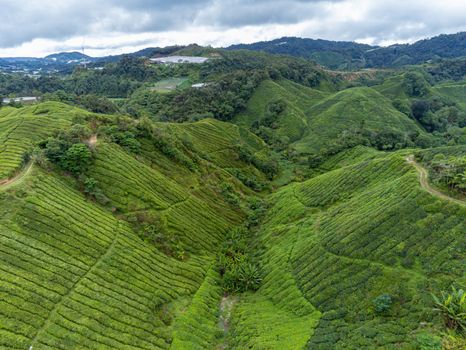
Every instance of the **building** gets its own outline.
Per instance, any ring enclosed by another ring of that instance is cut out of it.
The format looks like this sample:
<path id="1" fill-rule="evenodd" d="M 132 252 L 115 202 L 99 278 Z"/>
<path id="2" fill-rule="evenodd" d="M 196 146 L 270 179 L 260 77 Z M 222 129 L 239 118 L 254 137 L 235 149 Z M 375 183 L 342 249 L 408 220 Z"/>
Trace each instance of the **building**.
<path id="1" fill-rule="evenodd" d="M 3 98 L 3 103 L 5 104 L 9 104 L 10 102 L 27 103 L 33 103 L 38 101 L 38 97 L 19 97 L 15 98 Z"/>
<path id="2" fill-rule="evenodd" d="M 209 60 L 210 59 L 206 57 L 188 56 L 167 56 L 165 57 L 151 58 L 150 61 L 151 63 L 160 64 L 184 64 L 188 63 L 195 64 L 201 64 Z"/>

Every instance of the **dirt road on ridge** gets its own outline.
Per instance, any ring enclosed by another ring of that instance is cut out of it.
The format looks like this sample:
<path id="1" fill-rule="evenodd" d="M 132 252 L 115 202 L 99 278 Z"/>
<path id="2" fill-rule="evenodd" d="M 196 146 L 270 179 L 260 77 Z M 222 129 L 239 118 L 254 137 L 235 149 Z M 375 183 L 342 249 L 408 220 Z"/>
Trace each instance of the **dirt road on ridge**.
<path id="1" fill-rule="evenodd" d="M 445 200 L 451 201 L 464 206 L 466 202 L 456 198 L 451 197 L 430 186 L 428 179 L 428 172 L 423 166 L 416 162 L 413 155 L 411 155 L 406 158 L 407 162 L 415 167 L 419 174 L 419 178 L 421 187 L 428 191 L 429 193 Z"/>

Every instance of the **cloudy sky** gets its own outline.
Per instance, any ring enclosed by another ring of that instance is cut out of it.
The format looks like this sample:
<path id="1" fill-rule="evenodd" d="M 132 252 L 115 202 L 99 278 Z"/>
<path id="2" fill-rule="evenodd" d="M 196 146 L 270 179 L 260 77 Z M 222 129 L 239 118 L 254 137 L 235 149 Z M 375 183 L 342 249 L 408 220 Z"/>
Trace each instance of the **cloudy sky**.
<path id="1" fill-rule="evenodd" d="M 42 56 L 53 52 L 85 49 L 85 53 L 96 56 L 129 52 L 151 46 L 197 43 L 204 45 L 221 46 L 242 42 L 246 43 L 286 36 L 295 36 L 336 40 L 346 40 L 381 45 L 387 45 L 397 42 L 410 42 L 444 33 L 454 33 L 466 30 L 466 0 L 222 0 L 0 0 L 1 19 L 0 24 L 0 56 Z"/>

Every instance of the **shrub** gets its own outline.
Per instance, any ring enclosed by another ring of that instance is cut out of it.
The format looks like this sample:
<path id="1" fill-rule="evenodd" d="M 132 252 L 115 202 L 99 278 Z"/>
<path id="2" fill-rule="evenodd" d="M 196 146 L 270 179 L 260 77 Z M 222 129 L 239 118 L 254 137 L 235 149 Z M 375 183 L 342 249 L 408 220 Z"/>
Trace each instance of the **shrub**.
<path id="1" fill-rule="evenodd" d="M 183 260 L 188 256 L 182 244 L 178 237 L 174 233 L 168 229 L 168 225 L 166 217 L 162 216 L 157 218 L 151 217 L 141 213 L 137 218 L 138 222 L 142 225 L 139 231 L 140 236 L 145 240 L 153 244 L 164 253 L 169 256 L 175 257 L 179 260 Z"/>
<path id="2" fill-rule="evenodd" d="M 258 289 L 262 281 L 262 277 L 258 266 L 252 263 L 246 259 L 242 259 L 237 263 L 231 266 L 225 272 L 223 276 L 223 280 L 224 288 L 227 292 L 231 292 L 233 293 L 237 292 L 254 291 Z"/>
<path id="3" fill-rule="evenodd" d="M 248 242 L 247 236 L 248 231 L 245 227 L 233 229 L 228 232 L 218 259 L 218 265 L 220 273 L 223 278 L 223 287 L 226 292 L 235 293 L 241 293 L 249 290 L 254 291 L 258 289 L 262 280 L 261 272 L 259 266 L 253 262 L 251 257 L 247 254 Z"/>
<path id="4" fill-rule="evenodd" d="M 424 333 L 424 332 L 417 335 L 416 340 L 418 344 L 420 350 L 442 350 L 442 342 L 440 337 L 427 333 Z"/>
<path id="5" fill-rule="evenodd" d="M 372 302 L 376 313 L 381 314 L 387 312 L 390 308 L 393 302 L 391 296 L 387 294 L 382 294 L 375 298 Z"/>
<path id="6" fill-rule="evenodd" d="M 239 196 L 235 193 L 234 188 L 231 184 L 227 183 L 222 183 L 221 186 L 221 193 L 224 198 L 226 202 L 234 206 L 239 207 L 240 203 Z"/>
<path id="7" fill-rule="evenodd" d="M 90 131 L 87 127 L 78 124 L 74 125 L 67 131 L 60 132 L 56 137 L 51 137 L 39 143 L 39 147 L 43 149 L 43 153 L 47 158 L 48 160 L 57 165 L 64 170 L 70 172 L 76 176 L 85 172 L 92 163 L 92 154 L 87 145 L 82 142 L 90 137 Z"/>
<path id="8" fill-rule="evenodd" d="M 404 89 L 407 95 L 412 97 L 417 96 L 421 96 L 425 95 L 428 91 L 428 82 L 424 79 L 423 75 L 417 72 L 409 72 L 405 74 L 403 84 Z"/>
<path id="9" fill-rule="evenodd" d="M 458 331 L 462 333 L 466 333 L 466 292 L 462 289 L 456 289 L 453 285 L 450 292 L 442 291 L 439 297 L 432 295 L 434 301 L 435 307 L 434 309 L 442 314 L 444 321 L 446 327 L 453 330 Z"/>
<path id="10" fill-rule="evenodd" d="M 80 143 L 71 146 L 66 152 L 63 159 L 61 160 L 62 166 L 65 170 L 67 170 L 76 175 L 85 172 L 92 162 L 92 156 L 87 145 Z"/>

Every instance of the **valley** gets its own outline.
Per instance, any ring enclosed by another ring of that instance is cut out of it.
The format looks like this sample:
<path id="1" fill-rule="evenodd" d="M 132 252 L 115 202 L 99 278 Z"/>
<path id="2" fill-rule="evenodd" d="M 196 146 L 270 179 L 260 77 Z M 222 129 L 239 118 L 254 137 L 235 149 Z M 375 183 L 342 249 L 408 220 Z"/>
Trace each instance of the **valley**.
<path id="1" fill-rule="evenodd" d="M 313 349 L 464 349 L 464 315 L 441 312 L 435 298 L 466 287 L 466 181 L 466 117 L 464 87 L 466 70 L 446 70 L 443 60 L 370 73 L 332 71 L 306 59 L 252 51 L 192 46 L 166 49 L 174 56 L 215 57 L 198 63 L 152 64 L 144 57 L 121 57 L 98 70 L 87 67 L 33 81 L 41 99 L 34 104 L 9 103 L 0 107 L 0 349 Z M 0 80 L 0 88 L 11 94 L 28 94 L 28 77 L 6 76 Z"/>

